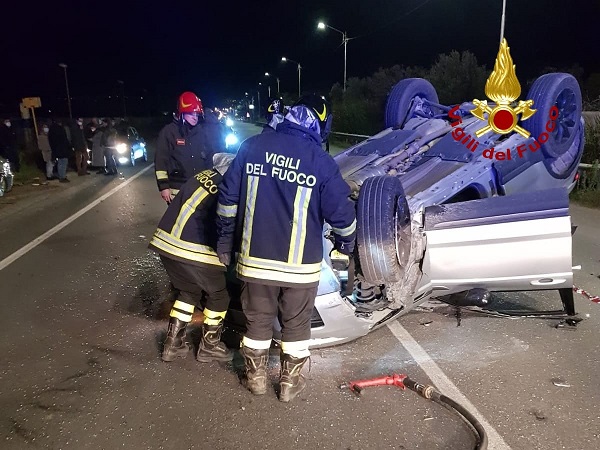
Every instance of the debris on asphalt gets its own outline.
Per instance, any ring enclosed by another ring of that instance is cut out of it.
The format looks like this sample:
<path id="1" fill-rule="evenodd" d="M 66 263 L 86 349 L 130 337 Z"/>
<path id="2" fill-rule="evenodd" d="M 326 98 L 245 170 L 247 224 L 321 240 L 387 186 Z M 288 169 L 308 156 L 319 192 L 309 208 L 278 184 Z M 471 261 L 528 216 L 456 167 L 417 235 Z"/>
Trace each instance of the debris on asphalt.
<path id="1" fill-rule="evenodd" d="M 433 324 L 433 320 L 421 320 L 419 323 L 419 324 L 425 326 L 429 326 L 432 322 Z"/>
<path id="2" fill-rule="evenodd" d="M 530 414 L 534 415 L 537 420 L 542 421 L 547 419 L 545 413 L 539 410 L 534 410 L 530 412 L 532 413 Z"/>
<path id="3" fill-rule="evenodd" d="M 425 421 L 434 420 L 434 417 L 428 416 L 426 416 L 422 419 Z"/>
<path id="4" fill-rule="evenodd" d="M 571 385 L 567 383 L 564 379 L 558 378 L 552 378 L 551 380 L 554 385 L 558 387 L 571 387 Z"/>

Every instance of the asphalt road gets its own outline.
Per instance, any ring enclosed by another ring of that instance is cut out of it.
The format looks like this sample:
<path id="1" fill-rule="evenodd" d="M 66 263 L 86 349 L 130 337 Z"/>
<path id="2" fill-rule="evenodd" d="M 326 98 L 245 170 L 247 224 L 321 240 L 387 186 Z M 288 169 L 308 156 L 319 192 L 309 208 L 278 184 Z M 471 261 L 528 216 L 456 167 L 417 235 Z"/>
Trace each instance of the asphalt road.
<path id="1" fill-rule="evenodd" d="M 169 297 L 168 280 L 156 256 L 146 246 L 165 207 L 157 191 L 150 163 L 123 169 L 123 177 L 74 177 L 72 184 L 42 186 L 33 195 L 7 197 L 0 204 L 0 407 L 0 448 L 99 449 L 127 448 L 136 449 L 276 449 L 471 449 L 475 441 L 470 432 L 452 413 L 409 392 L 393 387 L 371 388 L 359 399 L 337 387 L 346 381 L 401 372 L 422 383 L 433 383 L 443 393 L 465 405 L 485 423 L 492 449 L 600 449 L 600 391 L 597 380 L 600 357 L 597 342 L 600 307 L 577 295 L 575 305 L 582 316 L 587 317 L 575 331 L 554 328 L 556 322 L 533 319 L 499 319 L 464 313 L 460 328 L 451 309 L 437 305 L 413 313 L 353 343 L 313 352 L 308 390 L 288 406 L 279 402 L 273 393 L 254 398 L 239 385 L 237 373 L 242 363 L 237 357 L 231 365 L 199 364 L 192 357 L 167 364 L 158 357 L 166 329 L 163 304 Z M 573 222 L 580 226 L 574 237 L 574 263 L 583 265 L 575 278 L 577 285 L 592 293 L 600 293 L 599 211 L 572 205 Z M 504 307 L 557 308 L 561 304 L 557 293 L 497 295 L 496 304 Z M 236 124 L 244 137 L 260 130 L 248 124 Z M 278 367 L 275 351 L 271 360 L 271 376 L 275 383 Z"/>

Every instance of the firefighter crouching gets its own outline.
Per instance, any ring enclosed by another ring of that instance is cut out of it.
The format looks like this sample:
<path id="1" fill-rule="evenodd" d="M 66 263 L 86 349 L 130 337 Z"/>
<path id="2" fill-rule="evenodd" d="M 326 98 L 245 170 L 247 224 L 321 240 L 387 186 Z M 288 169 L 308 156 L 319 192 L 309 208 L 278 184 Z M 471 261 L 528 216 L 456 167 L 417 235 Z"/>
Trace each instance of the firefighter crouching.
<path id="1" fill-rule="evenodd" d="M 242 305 L 246 318 L 247 331 L 242 340 L 241 352 L 245 362 L 244 386 L 254 394 L 265 394 L 268 385 L 267 366 L 273 331 L 272 326 L 279 310 L 282 328 L 280 390 L 279 399 L 287 403 L 305 388 L 305 381 L 300 373 L 309 356 L 310 322 L 318 287 L 323 250 L 323 226 L 325 221 L 332 225 L 338 251 L 348 255 L 353 251 L 356 225 L 354 203 L 349 199 L 350 191 L 332 157 L 322 150 L 321 145 L 331 128 L 331 113 L 328 103 L 321 97 L 315 95 L 300 99 L 290 110 L 283 122 L 278 124 L 275 131 L 254 136 L 243 142 L 219 189 L 217 252 L 221 261 L 228 266 L 233 251 L 239 252 L 236 267 L 238 277 L 245 282 L 242 292 Z M 234 241 L 236 222 L 242 233 L 239 247 Z"/>
<path id="2" fill-rule="evenodd" d="M 194 176 L 183 185 L 178 195 L 172 200 L 163 216 L 148 247 L 158 253 L 173 285 L 180 293 L 171 310 L 167 334 L 162 354 L 163 361 L 172 361 L 178 357 L 186 357 L 191 346 L 186 340 L 186 327 L 191 321 L 195 305 L 198 304 L 204 292 L 206 296 L 206 306 L 203 312 L 204 318 L 201 339 L 196 357 L 199 362 L 222 361 L 232 360 L 232 353 L 220 340 L 223 329 L 223 322 L 230 300 L 226 287 L 225 266 L 221 264 L 214 249 L 217 237 L 215 227 L 218 185 L 233 158 L 232 154 L 219 153 L 214 155 L 214 169 L 207 169 Z"/>
<path id="3" fill-rule="evenodd" d="M 167 203 L 171 202 L 181 187 L 189 178 L 202 171 L 211 168 L 213 155 L 225 151 L 225 143 L 218 122 L 214 120 L 205 120 L 204 111 L 201 100 L 192 92 L 185 92 L 180 95 L 178 102 L 178 113 L 174 118 L 173 122 L 165 126 L 161 131 L 158 138 L 155 159 L 155 172 L 158 186 L 161 196 Z"/>

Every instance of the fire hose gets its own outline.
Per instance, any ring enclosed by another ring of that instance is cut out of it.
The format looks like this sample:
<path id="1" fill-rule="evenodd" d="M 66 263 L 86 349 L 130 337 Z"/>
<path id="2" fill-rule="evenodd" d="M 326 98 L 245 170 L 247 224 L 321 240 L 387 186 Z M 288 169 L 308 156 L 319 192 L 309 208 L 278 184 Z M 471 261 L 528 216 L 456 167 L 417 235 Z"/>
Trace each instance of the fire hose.
<path id="1" fill-rule="evenodd" d="M 340 389 L 348 389 L 359 396 L 365 387 L 393 385 L 405 390 L 407 388 L 418 394 L 424 398 L 432 401 L 454 412 L 464 421 L 470 426 L 477 439 L 476 450 L 486 450 L 489 442 L 484 428 L 474 416 L 462 406 L 439 392 L 433 386 L 420 384 L 403 374 L 394 374 L 394 375 L 364 380 L 354 381 L 340 385 Z"/>

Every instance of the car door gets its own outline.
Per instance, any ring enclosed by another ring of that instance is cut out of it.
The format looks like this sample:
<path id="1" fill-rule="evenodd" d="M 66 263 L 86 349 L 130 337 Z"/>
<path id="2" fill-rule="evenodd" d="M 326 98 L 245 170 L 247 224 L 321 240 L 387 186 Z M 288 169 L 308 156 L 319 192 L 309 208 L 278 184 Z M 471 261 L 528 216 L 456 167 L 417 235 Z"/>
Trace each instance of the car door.
<path id="1" fill-rule="evenodd" d="M 568 206 L 568 194 L 565 188 L 499 197 L 426 207 L 424 214 L 424 233 L 426 241 L 426 248 L 422 266 L 423 280 L 420 291 L 432 292 L 433 296 L 454 293 L 477 287 L 485 288 L 491 291 L 514 291 L 571 288 L 573 283 L 572 264 L 572 232 Z"/>

